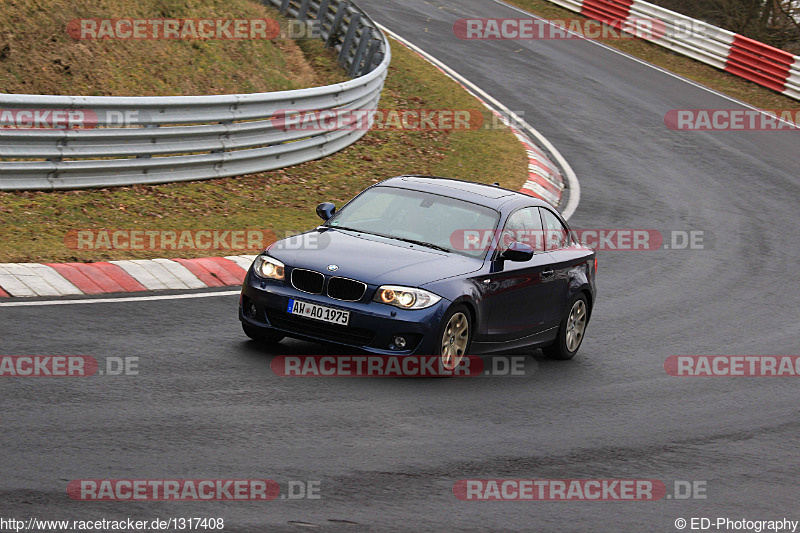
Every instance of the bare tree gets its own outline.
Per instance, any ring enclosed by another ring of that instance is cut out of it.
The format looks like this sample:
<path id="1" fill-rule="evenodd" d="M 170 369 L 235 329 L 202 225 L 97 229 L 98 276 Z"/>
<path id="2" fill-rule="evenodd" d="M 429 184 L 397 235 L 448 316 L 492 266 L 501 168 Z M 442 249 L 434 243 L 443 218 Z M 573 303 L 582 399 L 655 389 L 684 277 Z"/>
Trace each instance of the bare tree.
<path id="1" fill-rule="evenodd" d="M 746 36 L 795 53 L 800 52 L 800 1 L 796 0 L 652 0 L 656 4 L 689 16 L 700 19 Z"/>

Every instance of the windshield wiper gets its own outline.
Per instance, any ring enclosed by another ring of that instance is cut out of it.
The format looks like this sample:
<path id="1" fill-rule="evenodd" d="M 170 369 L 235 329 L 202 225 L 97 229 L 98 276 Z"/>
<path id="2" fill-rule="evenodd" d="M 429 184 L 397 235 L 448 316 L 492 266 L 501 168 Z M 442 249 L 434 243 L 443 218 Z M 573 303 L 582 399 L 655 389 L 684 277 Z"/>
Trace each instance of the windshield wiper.
<path id="1" fill-rule="evenodd" d="M 368 234 L 377 236 L 409 243 L 449 253 L 453 251 L 446 248 L 435 244 L 417 240 L 378 233 L 352 228 L 341 226 L 327 226 L 331 228 L 342 230 Z"/>
<path id="2" fill-rule="evenodd" d="M 327 226 L 328 228 L 355 232 L 359 233 L 363 233 L 373 235 L 384 237 L 388 237 L 382 234 L 353 228 L 341 226 Z"/>
<path id="3" fill-rule="evenodd" d="M 394 236 L 390 236 L 389 238 L 429 248 L 450 253 L 453 251 L 446 248 L 438 245 L 422 241 Z"/>

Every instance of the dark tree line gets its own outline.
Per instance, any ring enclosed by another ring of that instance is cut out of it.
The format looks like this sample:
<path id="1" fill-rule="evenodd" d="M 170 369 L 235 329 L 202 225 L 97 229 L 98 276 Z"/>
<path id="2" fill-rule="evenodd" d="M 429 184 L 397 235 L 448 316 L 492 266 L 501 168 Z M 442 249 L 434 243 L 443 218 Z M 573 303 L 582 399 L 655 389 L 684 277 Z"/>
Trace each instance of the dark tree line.
<path id="1" fill-rule="evenodd" d="M 796 0 L 649 0 L 660 6 L 699 19 L 796 54 L 800 54 L 800 1 Z"/>

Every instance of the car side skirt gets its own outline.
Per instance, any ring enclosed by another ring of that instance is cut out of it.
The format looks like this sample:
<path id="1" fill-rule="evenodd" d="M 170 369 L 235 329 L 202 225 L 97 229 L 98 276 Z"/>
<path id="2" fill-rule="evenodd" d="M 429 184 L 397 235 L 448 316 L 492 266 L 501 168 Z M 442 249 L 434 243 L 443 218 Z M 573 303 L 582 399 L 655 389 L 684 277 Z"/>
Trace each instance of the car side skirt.
<path id="1" fill-rule="evenodd" d="M 503 342 L 482 342 L 478 340 L 473 340 L 470 347 L 469 354 L 480 355 L 489 354 L 504 351 L 522 349 L 533 349 L 546 346 L 552 343 L 556 338 L 558 331 L 558 327 L 554 327 L 549 329 L 527 337 Z"/>

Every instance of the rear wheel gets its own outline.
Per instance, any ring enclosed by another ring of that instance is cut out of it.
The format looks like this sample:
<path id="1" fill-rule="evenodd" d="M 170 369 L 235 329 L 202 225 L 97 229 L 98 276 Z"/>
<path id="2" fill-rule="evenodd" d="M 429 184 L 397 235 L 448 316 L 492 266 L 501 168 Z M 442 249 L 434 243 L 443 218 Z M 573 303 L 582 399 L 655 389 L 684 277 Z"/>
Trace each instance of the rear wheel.
<path id="1" fill-rule="evenodd" d="M 242 326 L 244 332 L 248 337 L 257 342 L 265 344 L 276 344 L 281 341 L 284 337 L 283 335 L 273 331 L 266 330 L 248 325 L 243 323 Z"/>
<path id="2" fill-rule="evenodd" d="M 582 293 L 573 299 L 567 313 L 560 324 L 557 336 L 553 344 L 543 349 L 544 354 L 553 359 L 566 360 L 572 359 L 577 352 L 583 340 L 588 320 L 588 303 L 585 295 Z"/>
<path id="3" fill-rule="evenodd" d="M 462 305 L 458 305 L 451 309 L 445 316 L 442 322 L 442 326 L 439 337 L 440 340 L 438 346 L 440 359 L 442 368 L 448 371 L 454 370 L 461 362 L 467 354 L 471 340 L 471 331 L 472 331 L 469 313 L 466 307 Z"/>

